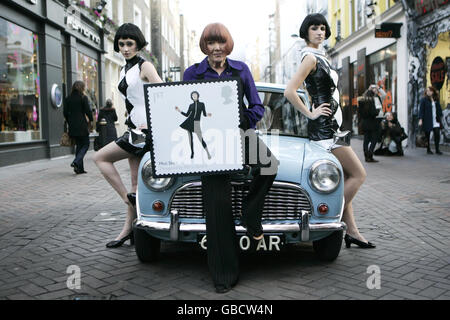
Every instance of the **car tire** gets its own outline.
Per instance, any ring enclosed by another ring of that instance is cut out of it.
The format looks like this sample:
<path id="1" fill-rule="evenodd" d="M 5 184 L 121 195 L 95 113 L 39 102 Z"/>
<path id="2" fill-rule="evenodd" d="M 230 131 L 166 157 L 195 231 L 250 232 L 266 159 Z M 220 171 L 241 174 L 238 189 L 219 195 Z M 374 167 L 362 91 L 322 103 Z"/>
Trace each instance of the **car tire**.
<path id="1" fill-rule="evenodd" d="M 326 237 L 316 241 L 313 241 L 313 248 L 316 254 L 320 260 L 330 262 L 335 260 L 338 256 L 340 252 L 342 246 L 343 236 L 343 230 L 338 230 L 340 231 L 335 231 Z"/>
<path id="2" fill-rule="evenodd" d="M 134 228 L 134 239 L 135 251 L 137 256 L 140 261 L 145 263 L 148 262 L 154 262 L 158 260 L 160 251 L 161 240 L 151 236 L 144 230 L 138 228 Z"/>

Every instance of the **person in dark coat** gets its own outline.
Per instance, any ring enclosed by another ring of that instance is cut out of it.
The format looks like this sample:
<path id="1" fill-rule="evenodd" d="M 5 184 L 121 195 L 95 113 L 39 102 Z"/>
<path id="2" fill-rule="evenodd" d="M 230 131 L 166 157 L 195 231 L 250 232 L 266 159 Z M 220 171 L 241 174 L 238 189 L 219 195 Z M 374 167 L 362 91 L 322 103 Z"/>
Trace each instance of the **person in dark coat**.
<path id="1" fill-rule="evenodd" d="M 203 114 L 204 117 L 212 117 L 211 113 L 206 114 L 205 104 L 199 101 L 199 94 L 196 90 L 191 93 L 191 98 L 194 102 L 190 105 L 187 113 L 183 112 L 177 107 L 174 108 L 187 118 L 180 126 L 188 132 L 189 136 L 190 145 L 191 151 L 191 159 L 194 157 L 193 132 L 196 134 L 203 147 L 207 153 L 209 159 L 211 159 L 211 156 L 208 150 L 207 145 L 203 139 L 200 124 L 201 115 Z"/>
<path id="2" fill-rule="evenodd" d="M 83 81 L 77 81 L 73 84 L 71 93 L 65 100 L 64 108 L 63 112 L 69 128 L 69 136 L 75 140 L 76 147 L 75 158 L 71 164 L 76 174 L 81 174 L 85 173 L 83 160 L 85 155 L 89 148 L 89 138 L 90 126 L 93 121 L 92 113 L 90 109 L 90 105 L 87 97 L 84 93 L 85 85 Z"/>
<path id="3" fill-rule="evenodd" d="M 440 104 L 437 90 L 433 87 L 429 86 L 425 92 L 425 96 L 421 99 L 419 107 L 419 126 L 422 126 L 425 132 L 427 140 L 427 154 L 433 154 L 430 147 L 430 139 L 431 131 L 433 131 L 436 151 L 436 154 L 442 155 L 439 149 L 440 137 L 440 130 L 442 118 L 442 109 Z"/>
<path id="4" fill-rule="evenodd" d="M 381 99 L 378 95 L 378 89 L 375 85 L 371 85 L 369 88 L 358 101 L 359 109 L 358 109 L 360 118 L 362 121 L 362 128 L 364 132 L 364 137 L 363 148 L 366 162 L 379 162 L 373 158 L 374 149 L 378 140 L 380 131 L 380 122 L 378 118 L 377 118 L 382 108 L 377 108 L 377 105 L 381 106 Z"/>
<path id="5" fill-rule="evenodd" d="M 115 108 L 113 107 L 113 103 L 111 99 L 107 99 L 105 107 L 101 108 L 98 115 L 97 130 L 99 134 L 99 138 L 102 144 L 102 147 L 117 139 L 117 131 L 115 125 L 115 123 L 118 119 Z M 106 122 L 106 130 L 104 131 L 100 129 L 100 123 L 103 118 Z M 106 135 L 102 136 L 103 133 L 106 133 Z"/>

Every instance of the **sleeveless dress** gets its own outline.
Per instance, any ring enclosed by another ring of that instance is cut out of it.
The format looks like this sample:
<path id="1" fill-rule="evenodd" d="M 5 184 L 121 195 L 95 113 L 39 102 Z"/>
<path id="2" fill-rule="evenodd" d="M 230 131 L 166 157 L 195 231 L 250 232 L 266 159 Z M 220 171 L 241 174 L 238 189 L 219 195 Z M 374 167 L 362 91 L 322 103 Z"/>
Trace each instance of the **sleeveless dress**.
<path id="1" fill-rule="evenodd" d="M 333 137 L 334 133 L 339 132 L 339 128 L 342 123 L 342 111 L 339 104 L 340 98 L 339 92 L 337 88 L 339 78 L 337 72 L 331 66 L 323 51 L 314 48 L 306 47 L 301 51 L 301 62 L 309 54 L 315 55 L 317 61 L 316 70 L 311 72 L 305 80 L 305 84 L 312 101 L 312 106 L 317 107 L 324 103 L 330 103 L 329 107 L 332 111 L 331 116 L 321 116 L 314 120 L 308 119 L 308 134 L 311 141 L 329 150 L 342 146 L 338 145 L 333 145 Z"/>
<path id="2" fill-rule="evenodd" d="M 141 67 L 146 60 L 137 55 L 126 62 L 126 66 L 122 67 L 119 80 L 118 89 L 125 101 L 128 116 L 125 123 L 128 127 L 126 132 L 115 141 L 117 145 L 126 151 L 140 157 L 145 153 L 144 147 L 145 145 L 145 136 L 144 132 L 147 127 L 147 119 L 145 105 L 144 91 L 143 86 L 148 82 L 144 82 L 140 77 Z"/>

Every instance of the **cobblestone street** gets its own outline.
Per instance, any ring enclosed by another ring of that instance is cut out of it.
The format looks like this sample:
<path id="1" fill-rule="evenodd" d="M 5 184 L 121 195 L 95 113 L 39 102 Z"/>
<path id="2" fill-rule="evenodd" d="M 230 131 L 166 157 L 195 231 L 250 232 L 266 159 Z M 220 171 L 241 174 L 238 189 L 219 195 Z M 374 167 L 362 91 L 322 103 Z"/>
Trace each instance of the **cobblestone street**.
<path id="1" fill-rule="evenodd" d="M 425 149 L 406 149 L 404 157 L 376 157 L 380 163 L 363 163 L 369 176 L 354 201 L 355 216 L 361 232 L 368 240 L 376 244 L 376 249 L 364 250 L 353 246 L 349 249 L 343 247 L 338 258 L 332 264 L 318 261 L 310 244 L 290 247 L 278 253 L 242 253 L 240 282 L 234 289 L 223 295 L 216 294 L 206 265 L 206 254 L 198 245 L 163 243 L 159 262 L 152 264 L 142 264 L 137 258 L 133 247 L 127 244 L 117 249 L 108 249 L 104 246 L 120 232 L 125 216 L 125 206 L 101 175 L 92 160 L 93 150 L 88 153 L 84 163 L 88 174 L 75 175 L 69 165 L 73 157 L 43 160 L 0 168 L 0 299 L 16 300 L 25 299 L 73 299 L 77 298 L 112 299 L 228 299 L 232 300 L 251 299 L 364 299 L 450 299 L 450 152 L 445 152 L 443 156 L 427 155 Z M 68 266 L 77 265 L 81 271 L 81 288 L 73 290 L 67 288 Z M 369 289 L 367 284 L 371 273 L 367 273 L 368 266 L 378 266 L 381 272 L 380 289 Z M 127 161 L 121 161 L 118 166 L 125 182 L 130 180 Z M 352 139 L 352 145 L 362 160 L 362 140 Z"/>

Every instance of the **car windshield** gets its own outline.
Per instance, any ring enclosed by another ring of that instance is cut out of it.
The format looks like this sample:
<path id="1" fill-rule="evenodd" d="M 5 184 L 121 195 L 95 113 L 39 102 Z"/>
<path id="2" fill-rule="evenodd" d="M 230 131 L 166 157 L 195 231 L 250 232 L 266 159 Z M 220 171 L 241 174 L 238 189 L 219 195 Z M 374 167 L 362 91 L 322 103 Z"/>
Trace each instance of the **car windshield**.
<path id="1" fill-rule="evenodd" d="M 260 132 L 267 133 L 275 133 L 277 132 L 282 135 L 286 135 L 302 137 L 308 137 L 307 125 L 308 121 L 306 117 L 299 111 L 284 97 L 283 93 L 273 92 L 266 90 L 258 90 L 260 97 L 265 109 L 264 117 L 257 123 L 257 128 Z M 305 102 L 305 98 L 301 100 Z M 299 95 L 301 99 L 303 97 Z"/>

